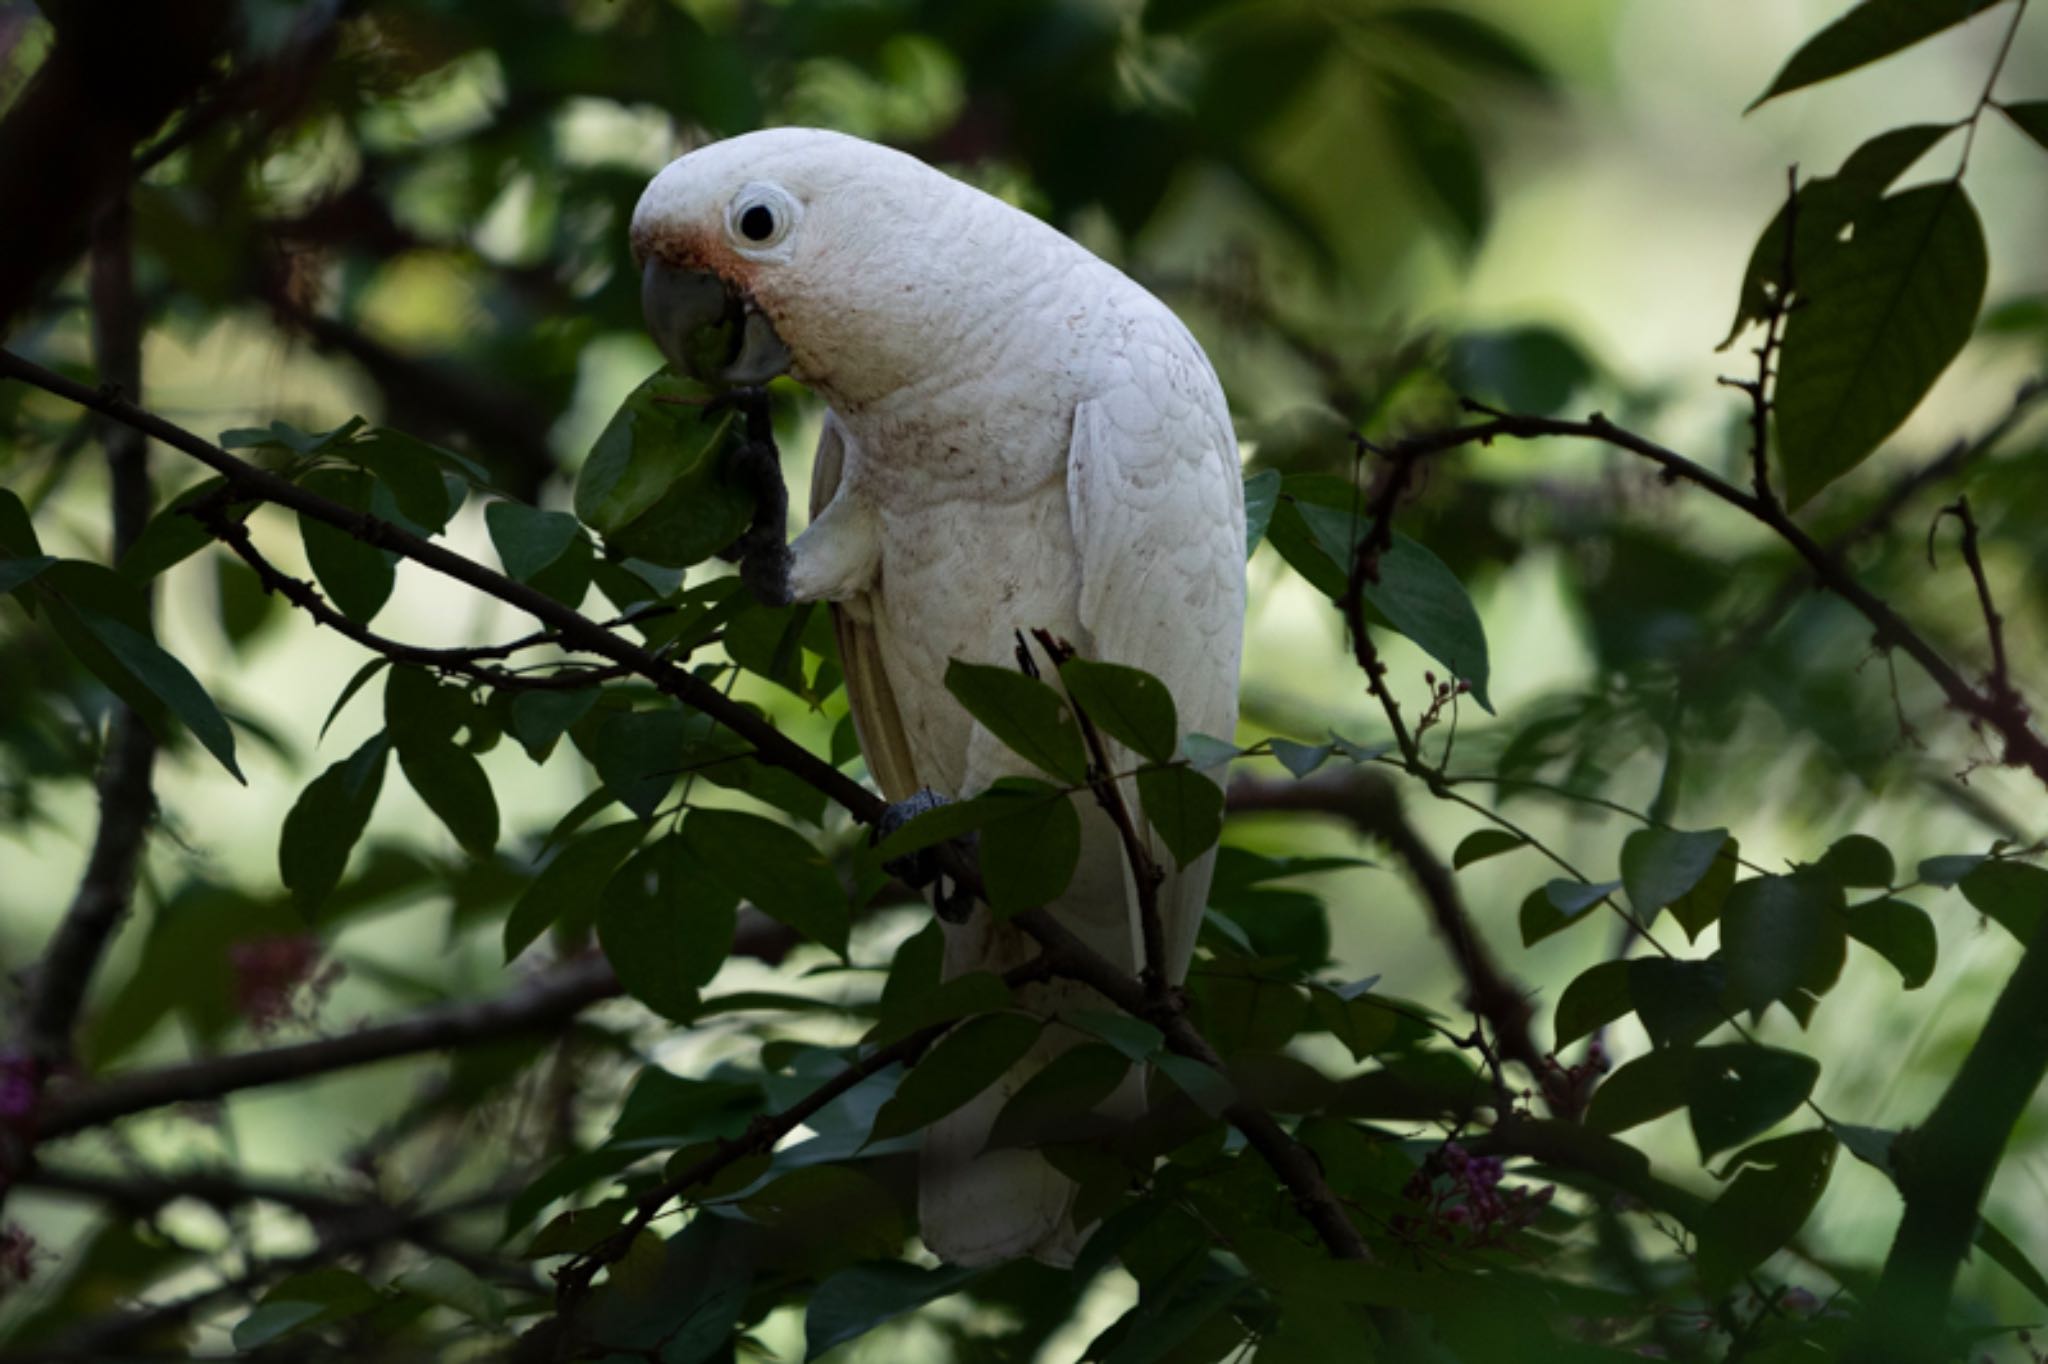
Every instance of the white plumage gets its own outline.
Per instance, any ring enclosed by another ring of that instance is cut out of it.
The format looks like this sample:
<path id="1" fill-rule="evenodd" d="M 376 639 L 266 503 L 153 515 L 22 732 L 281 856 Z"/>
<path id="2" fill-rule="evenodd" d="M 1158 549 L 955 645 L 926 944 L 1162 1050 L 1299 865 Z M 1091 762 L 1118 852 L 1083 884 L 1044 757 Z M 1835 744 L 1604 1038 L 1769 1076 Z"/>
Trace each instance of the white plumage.
<path id="1" fill-rule="evenodd" d="M 752 301 L 789 349 L 792 373 L 830 403 L 811 489 L 812 525 L 792 546 L 796 597 L 835 603 L 851 703 L 871 772 L 892 801 L 928 786 L 946 796 L 972 795 L 1003 776 L 1032 771 L 962 711 L 942 686 L 948 659 L 1010 665 L 1016 630 L 1049 629 L 1087 656 L 1146 669 L 1169 686 L 1185 732 L 1233 733 L 1244 599 L 1244 535 L 1240 468 L 1224 395 L 1200 347 L 1170 311 L 1135 282 L 1042 222 L 903 154 L 836 133 L 780 128 L 713 144 L 673 162 L 648 187 L 633 218 L 635 252 L 678 269 L 712 272 Z M 928 1133 L 921 1168 L 920 1218 L 925 1241 L 943 1258 L 974 1265 L 1026 1254 L 1063 1262 L 1079 1243 L 1067 1219 L 1073 1187 L 1033 1151 L 983 1151 L 989 1126 L 1007 1097 L 1077 1034 L 1055 1025 L 1020 1067 Z M 1135 972 L 1143 964 L 1130 880 L 1109 822 L 1084 798 L 1082 865 L 1053 911 L 1097 950 Z M 946 973 L 1006 969 L 1032 953 L 1022 935 L 981 915 L 947 930 Z M 1173 980 L 1184 976 L 1205 903 L 1211 857 L 1168 877 L 1161 896 Z M 1047 1014 L 1103 1004 L 1081 987 L 1057 984 L 1026 991 L 1024 1005 Z"/>

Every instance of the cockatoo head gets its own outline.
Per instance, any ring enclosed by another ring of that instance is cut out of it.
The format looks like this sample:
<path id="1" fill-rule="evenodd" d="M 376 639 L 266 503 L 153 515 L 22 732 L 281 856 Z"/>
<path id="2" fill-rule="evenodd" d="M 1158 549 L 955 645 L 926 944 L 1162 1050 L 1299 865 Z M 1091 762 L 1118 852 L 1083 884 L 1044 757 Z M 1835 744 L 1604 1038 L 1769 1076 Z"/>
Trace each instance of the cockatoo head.
<path id="1" fill-rule="evenodd" d="M 671 363 L 702 378 L 725 383 L 759 383 L 786 369 L 834 399 L 855 404 L 913 382 L 971 301 L 945 282 L 988 272 L 969 269 L 976 220 L 1014 210 L 902 153 L 842 134 L 802 127 L 758 131 L 702 147 L 672 162 L 648 184 L 632 217 L 632 247 L 643 272 L 643 305 L 650 330 Z"/>

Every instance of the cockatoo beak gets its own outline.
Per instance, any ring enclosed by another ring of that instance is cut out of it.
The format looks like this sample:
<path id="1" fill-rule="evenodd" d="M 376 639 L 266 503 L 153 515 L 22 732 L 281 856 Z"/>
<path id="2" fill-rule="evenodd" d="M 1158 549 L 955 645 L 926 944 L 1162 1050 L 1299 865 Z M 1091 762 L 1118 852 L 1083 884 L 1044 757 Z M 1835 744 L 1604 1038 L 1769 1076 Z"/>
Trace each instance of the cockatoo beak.
<path id="1" fill-rule="evenodd" d="M 726 386 L 757 386 L 787 371 L 792 356 L 765 315 L 746 298 L 713 273 L 678 268 L 651 257 L 643 267 L 643 314 L 653 339 L 674 367 L 700 380 Z"/>

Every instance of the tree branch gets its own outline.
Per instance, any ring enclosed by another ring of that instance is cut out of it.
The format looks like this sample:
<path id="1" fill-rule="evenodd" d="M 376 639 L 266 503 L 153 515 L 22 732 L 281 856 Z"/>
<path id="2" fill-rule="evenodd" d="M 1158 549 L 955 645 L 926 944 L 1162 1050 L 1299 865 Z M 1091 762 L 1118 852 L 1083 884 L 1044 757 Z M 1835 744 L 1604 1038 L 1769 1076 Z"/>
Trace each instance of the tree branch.
<path id="1" fill-rule="evenodd" d="M 1844 1357 L 1848 1364 L 1916 1364 L 1947 1359 L 1946 1317 L 1954 1278 L 1974 1239 L 1980 1205 L 2012 1131 L 2048 1073 L 2048 956 L 2048 915 L 1995 1002 L 1981 1032 L 1925 1123 L 1898 1136 L 1891 1151 L 1895 1179 L 1906 1206 L 1878 1287 L 1868 1303 L 1856 1343 Z"/>
<path id="2" fill-rule="evenodd" d="M 104 949 L 130 906 L 138 866 L 156 805 L 150 779 L 157 745 L 146 725 L 124 705 L 116 705 L 97 782 L 100 819 L 83 878 L 38 967 L 26 1020 L 25 1043 L 41 1077 L 70 1061 L 74 1022 Z M 91 275 L 94 350 L 99 367 L 109 384 L 131 393 L 140 389 L 142 320 L 133 285 L 131 219 L 126 196 L 107 208 L 95 230 Z M 106 420 L 101 426 L 109 467 L 113 509 L 113 557 L 117 559 L 140 536 L 152 503 L 143 435 L 128 425 Z"/>
<path id="3" fill-rule="evenodd" d="M 1595 440 L 1631 452 L 1659 466 L 1670 479 L 1689 482 L 1756 519 L 1784 540 L 1808 565 L 1819 584 L 1843 599 L 1872 625 L 1878 646 L 1902 648 L 1928 674 L 1955 708 L 1990 727 L 2004 742 L 2003 762 L 2026 769 L 2048 785 L 2048 742 L 2032 730 L 2025 709 L 1974 688 L 1933 646 L 1882 599 L 1858 581 L 1835 556 L 1798 525 L 1775 499 L 1763 499 L 1740 489 L 1682 455 L 1616 425 L 1597 412 L 1583 422 L 1499 412 L 1467 402 L 1468 410 L 1488 415 L 1488 420 L 1407 438 L 1389 449 L 1422 457 L 1471 444 L 1488 444 L 1501 436 L 1523 439 L 1565 437 Z"/>
<path id="4" fill-rule="evenodd" d="M 376 547 L 388 549 L 517 608 L 555 630 L 564 646 L 611 659 L 751 742 L 757 760 L 781 767 L 840 805 L 859 822 L 872 825 L 886 812 L 884 800 L 774 728 L 766 719 L 689 672 L 628 641 L 534 589 L 398 527 L 350 509 L 234 457 L 192 433 L 114 395 L 79 385 L 10 351 L 0 350 L 0 376 L 16 378 L 135 426 L 216 470 L 241 498 L 276 502 L 343 530 Z M 1009 921 L 1040 944 L 1062 974 L 1091 986 L 1118 1007 L 1154 1022 L 1174 1051 L 1221 1071 L 1221 1060 L 1175 1004 L 1155 1008 L 1142 987 L 1042 909 L 1016 914 Z M 1363 1240 L 1323 1180 L 1315 1160 L 1266 1112 L 1238 1101 L 1223 1112 L 1277 1172 L 1332 1254 L 1340 1258 L 1370 1259 Z M 939 850 L 946 875 L 966 893 L 984 900 L 977 871 L 943 844 Z"/>
<path id="5" fill-rule="evenodd" d="M 1500 1054 L 1522 1064 L 1540 1084 L 1550 1070 L 1529 1029 L 1533 1011 L 1524 990 L 1502 971 L 1476 931 L 1453 877 L 1403 815 L 1394 785 L 1374 773 L 1357 771 L 1283 783 L 1240 776 L 1227 793 L 1231 813 L 1314 813 L 1342 819 L 1360 835 L 1384 843 L 1408 870 L 1465 984 L 1467 1006 L 1491 1027 Z"/>
<path id="6" fill-rule="evenodd" d="M 68 1091 L 58 1090 L 47 1095 L 37 1123 L 40 1137 L 47 1140 L 147 1110 L 177 1103 L 213 1099 L 244 1089 L 305 1079 L 340 1069 L 482 1041 L 556 1029 L 595 1002 L 621 995 L 622 989 L 603 957 L 592 955 L 569 962 L 501 997 L 425 1010 L 405 1018 L 329 1038 L 218 1057 L 124 1075 Z"/>

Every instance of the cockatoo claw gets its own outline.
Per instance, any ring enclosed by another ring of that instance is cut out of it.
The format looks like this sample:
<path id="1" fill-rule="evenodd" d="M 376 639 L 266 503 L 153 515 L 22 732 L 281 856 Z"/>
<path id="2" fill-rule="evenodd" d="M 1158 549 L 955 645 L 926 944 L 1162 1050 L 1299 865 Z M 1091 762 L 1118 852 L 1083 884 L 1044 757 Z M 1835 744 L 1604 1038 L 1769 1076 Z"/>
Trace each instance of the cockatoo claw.
<path id="1" fill-rule="evenodd" d="M 883 870 L 914 888 L 933 887 L 933 906 L 940 918 L 953 923 L 963 922 L 973 910 L 973 897 L 956 884 L 947 885 L 940 853 L 943 844 L 926 847 L 883 862 Z M 902 801 L 890 803 L 872 828 L 871 842 L 881 842 L 915 818 L 952 802 L 927 786 Z M 978 857 L 978 837 L 972 833 L 949 842 L 967 862 L 974 863 Z"/>

